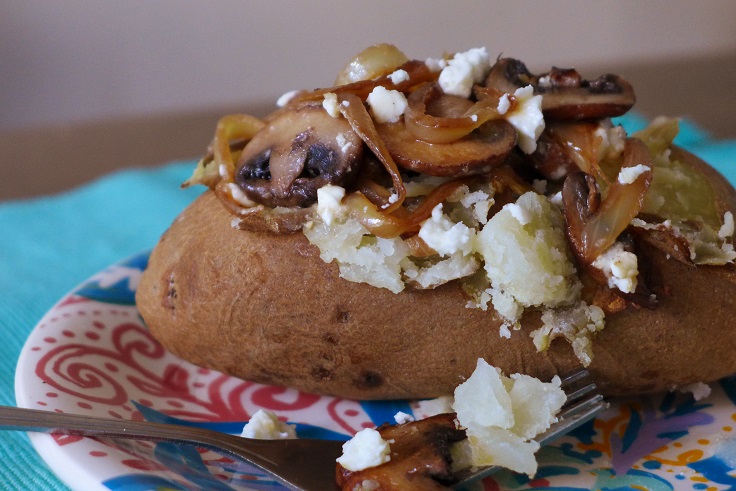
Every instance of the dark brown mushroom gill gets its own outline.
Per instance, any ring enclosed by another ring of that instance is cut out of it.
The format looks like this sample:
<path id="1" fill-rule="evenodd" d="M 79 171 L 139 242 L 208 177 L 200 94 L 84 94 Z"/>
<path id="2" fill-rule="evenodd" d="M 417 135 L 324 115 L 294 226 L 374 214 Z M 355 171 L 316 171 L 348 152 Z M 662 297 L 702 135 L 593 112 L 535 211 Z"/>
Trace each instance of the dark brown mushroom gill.
<path id="1" fill-rule="evenodd" d="M 363 153 L 363 142 L 344 118 L 330 116 L 320 104 L 311 104 L 280 111 L 268 123 L 245 147 L 236 166 L 235 181 L 247 197 L 258 203 L 271 207 L 307 207 L 316 202 L 318 189 L 328 184 L 347 186 L 353 181 L 358 172 Z"/>

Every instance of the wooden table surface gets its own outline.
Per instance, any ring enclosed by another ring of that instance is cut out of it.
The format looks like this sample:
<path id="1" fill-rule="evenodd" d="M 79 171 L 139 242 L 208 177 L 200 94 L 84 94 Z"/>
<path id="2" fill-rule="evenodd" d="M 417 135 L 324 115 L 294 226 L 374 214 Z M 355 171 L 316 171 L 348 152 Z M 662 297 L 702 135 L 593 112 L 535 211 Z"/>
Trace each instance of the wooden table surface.
<path id="1" fill-rule="evenodd" d="M 0 154 L 3 160 L 0 184 L 0 200 L 24 198 L 61 192 L 118 169 L 151 166 L 171 161 L 198 158 L 204 151 L 211 138 L 218 118 L 227 113 L 244 112 L 261 117 L 275 108 L 273 101 L 257 101 L 237 107 L 215 108 L 171 114 L 161 114 L 131 118 L 0 132 Z M 620 73 L 633 84 L 637 95 L 636 111 L 647 117 L 663 115 L 684 117 L 698 124 L 715 138 L 736 138 L 736 53 L 706 58 L 664 61 L 648 65 L 619 64 L 601 69 L 594 67 L 578 67 L 584 76 L 592 77 L 605 72 Z"/>

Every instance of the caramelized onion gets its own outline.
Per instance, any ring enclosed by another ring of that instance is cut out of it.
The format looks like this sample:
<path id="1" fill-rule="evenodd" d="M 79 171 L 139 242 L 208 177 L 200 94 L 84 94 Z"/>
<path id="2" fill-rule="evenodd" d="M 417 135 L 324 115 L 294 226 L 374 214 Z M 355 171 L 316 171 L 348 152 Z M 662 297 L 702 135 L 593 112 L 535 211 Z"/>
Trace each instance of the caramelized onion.
<path id="1" fill-rule="evenodd" d="M 348 121 L 353 129 L 373 152 L 382 163 L 390 175 L 397 198 L 393 203 L 385 203 L 385 212 L 389 213 L 401 206 L 406 196 L 406 191 L 398 168 L 377 132 L 371 117 L 360 98 L 353 94 L 347 93 L 338 95 L 339 109 Z"/>
<path id="2" fill-rule="evenodd" d="M 226 115 L 218 121 L 212 146 L 213 156 L 214 162 L 226 172 L 223 178 L 232 183 L 234 176 L 235 165 L 230 145 L 231 141 L 240 139 L 249 140 L 259 131 L 265 126 L 264 122 L 252 116 L 245 114 Z"/>
<path id="3" fill-rule="evenodd" d="M 596 198 L 598 192 L 595 179 L 585 173 L 574 173 L 569 175 L 563 186 L 563 199 L 568 237 L 574 251 L 583 264 L 589 265 L 603 252 L 615 242 L 617 238 L 641 209 L 644 197 L 652 178 L 652 160 L 646 145 L 638 139 L 628 138 L 625 143 L 623 169 L 641 164 L 650 167 L 630 183 L 623 183 L 617 179 L 611 185 L 605 198 L 596 209 L 590 204 L 598 202 Z"/>
<path id="4" fill-rule="evenodd" d="M 335 81 L 335 85 L 343 85 L 355 82 L 372 79 L 392 72 L 398 67 L 402 65 L 408 61 L 407 56 L 394 45 L 384 43 L 371 46 L 363 50 L 350 61 L 338 75 Z"/>
<path id="5" fill-rule="evenodd" d="M 608 183 L 608 179 L 600 168 L 597 155 L 600 144 L 600 137 L 595 134 L 599 124 L 590 122 L 580 122 L 566 123 L 556 122 L 550 124 L 545 131 L 549 137 L 561 147 L 567 157 L 582 171 L 595 176 L 597 180 Z"/>
<path id="6" fill-rule="evenodd" d="M 404 116 L 406 127 L 416 138 L 429 143 L 444 144 L 456 141 L 466 136 L 489 120 L 501 117 L 497 110 L 499 100 L 490 97 L 470 105 L 468 99 L 444 94 L 438 83 L 426 83 L 411 93 L 407 99 L 408 106 Z M 442 113 L 437 115 L 430 114 L 428 109 L 433 103 L 435 108 L 441 109 Z"/>
<path id="7" fill-rule="evenodd" d="M 349 216 L 358 221 L 370 231 L 375 236 L 385 238 L 391 238 L 410 233 L 417 233 L 423 221 L 430 217 L 434 208 L 458 190 L 461 186 L 470 184 L 475 179 L 469 178 L 463 178 L 445 182 L 433 189 L 415 209 L 410 212 L 402 207 L 391 213 L 385 210 L 381 210 L 362 193 L 358 192 L 351 193 L 344 198 L 343 203 L 348 209 Z"/>
<path id="8" fill-rule="evenodd" d="M 344 94 L 351 94 L 356 96 L 363 100 L 378 86 L 382 86 L 389 90 L 397 90 L 401 92 L 408 92 L 415 86 L 422 83 L 436 80 L 439 74 L 431 71 L 424 62 L 416 60 L 411 60 L 397 68 L 407 71 L 408 79 L 395 84 L 388 75 L 374 79 L 355 82 L 344 85 L 340 85 L 327 88 L 316 89 L 312 91 L 302 93 L 293 98 L 289 104 L 297 104 L 322 100 L 325 94 L 329 93 Z"/>

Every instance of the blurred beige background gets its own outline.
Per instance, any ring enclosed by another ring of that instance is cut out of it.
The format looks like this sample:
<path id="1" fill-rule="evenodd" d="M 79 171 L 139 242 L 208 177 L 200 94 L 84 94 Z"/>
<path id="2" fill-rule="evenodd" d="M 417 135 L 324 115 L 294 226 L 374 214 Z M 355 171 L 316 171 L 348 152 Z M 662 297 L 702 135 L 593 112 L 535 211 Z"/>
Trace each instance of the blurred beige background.
<path id="1" fill-rule="evenodd" d="M 621 73 L 633 82 L 639 98 L 636 108 L 647 117 L 661 113 L 689 117 L 718 137 L 736 137 L 736 1 L 649 0 L 540 2 L 536 1 L 489 2 L 457 0 L 395 1 L 248 1 L 127 0 L 122 2 L 82 0 L 51 2 L 36 0 L 0 0 L 0 153 L 4 178 L 0 179 L 0 200 L 59 192 L 121 167 L 156 165 L 170 160 L 195 158 L 205 149 L 219 114 L 246 110 L 259 116 L 272 109 L 274 100 L 287 90 L 331 85 L 337 72 L 356 53 L 375 42 L 393 42 L 412 58 L 419 59 L 484 45 L 491 53 L 522 58 L 533 71 L 546 71 L 551 65 L 574 66 L 591 77 L 607 70 Z"/>

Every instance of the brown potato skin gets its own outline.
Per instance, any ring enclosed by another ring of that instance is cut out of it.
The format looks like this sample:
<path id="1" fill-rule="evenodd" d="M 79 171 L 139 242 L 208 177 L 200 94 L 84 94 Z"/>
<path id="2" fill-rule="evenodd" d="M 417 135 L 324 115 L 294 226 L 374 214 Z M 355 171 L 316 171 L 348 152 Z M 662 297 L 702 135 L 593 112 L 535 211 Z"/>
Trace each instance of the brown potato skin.
<path id="1" fill-rule="evenodd" d="M 528 334 L 541 324 L 538 312 L 526 312 L 520 329 L 506 339 L 499 337 L 500 318 L 495 312 L 466 308 L 466 298 L 456 283 L 429 290 L 408 290 L 399 294 L 339 278 L 337 265 L 322 262 L 317 249 L 300 233 L 282 235 L 238 230 L 231 226 L 232 217 L 208 190 L 180 215 L 154 249 L 137 291 L 137 305 L 152 334 L 170 351 L 189 362 L 253 381 L 296 388 L 303 391 L 356 399 L 424 398 L 452 394 L 455 387 L 471 374 L 479 357 L 509 373 L 523 372 L 546 380 L 581 367 L 566 341 L 558 338 L 545 353 L 537 352 Z M 606 328 L 595 337 L 591 372 L 606 395 L 660 392 L 696 382 L 711 382 L 736 372 L 736 269 L 729 267 L 693 267 L 668 258 L 654 247 L 645 253 L 669 290 L 655 310 L 632 307 L 606 317 Z M 725 209 L 736 211 L 736 192 L 720 175 L 707 169 Z"/>

